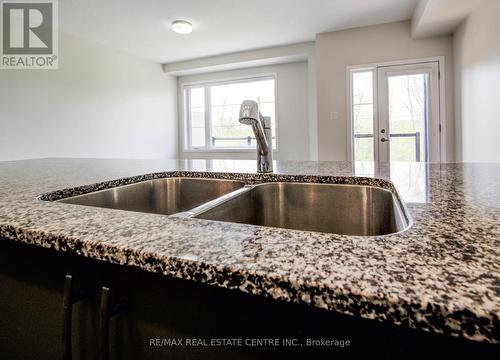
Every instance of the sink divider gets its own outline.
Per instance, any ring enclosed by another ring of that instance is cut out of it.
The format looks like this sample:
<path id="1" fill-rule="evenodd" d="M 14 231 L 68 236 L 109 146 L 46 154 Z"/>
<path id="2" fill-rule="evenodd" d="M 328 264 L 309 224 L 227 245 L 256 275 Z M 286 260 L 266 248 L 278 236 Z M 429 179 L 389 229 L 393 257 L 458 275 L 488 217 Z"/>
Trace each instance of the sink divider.
<path id="1" fill-rule="evenodd" d="M 185 218 L 191 218 L 203 213 L 219 205 L 239 196 L 242 194 L 247 192 L 253 189 L 257 185 L 245 185 L 244 187 L 207 202 L 197 207 L 187 211 L 173 214 L 168 216 L 174 217 Z"/>

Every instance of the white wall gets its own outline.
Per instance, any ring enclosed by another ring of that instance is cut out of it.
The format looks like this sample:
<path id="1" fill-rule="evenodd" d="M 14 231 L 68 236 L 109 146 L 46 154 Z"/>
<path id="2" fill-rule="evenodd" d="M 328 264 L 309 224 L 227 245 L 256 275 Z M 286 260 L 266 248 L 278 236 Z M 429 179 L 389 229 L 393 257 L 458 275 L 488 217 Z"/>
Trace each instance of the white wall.
<path id="1" fill-rule="evenodd" d="M 0 70 L 0 160 L 51 157 L 139 158 L 177 157 L 176 78 L 163 74 L 161 65 L 118 52 L 110 49 L 72 36 L 60 34 L 60 66 L 58 70 Z"/>
<path id="2" fill-rule="evenodd" d="M 316 58 L 315 48 L 313 45 L 308 55 L 308 105 L 309 127 L 309 160 L 314 161 L 318 161 L 318 118 L 317 109 L 318 111 L 317 102 L 317 81 Z"/>
<path id="3" fill-rule="evenodd" d="M 298 62 L 236 70 L 184 76 L 178 78 L 179 115 L 182 115 L 182 83 L 215 80 L 228 79 L 251 75 L 277 73 L 277 106 L 279 151 L 274 154 L 274 159 L 289 160 L 309 160 L 309 113 L 308 104 L 309 96 L 308 91 L 309 87 L 307 62 Z M 250 159 L 256 159 L 255 150 L 244 152 L 184 152 L 180 143 L 180 155 L 185 158 Z M 182 127 L 180 125 L 179 138 L 183 138 Z M 179 116 L 181 123 L 184 117 Z"/>
<path id="4" fill-rule="evenodd" d="M 445 56 L 446 98 L 446 105 L 447 149 L 448 161 L 454 161 L 455 146 L 454 141 L 453 98 L 453 81 L 452 38 L 448 36 L 419 40 L 412 39 L 410 33 L 411 23 L 406 21 L 321 34 L 317 34 L 316 43 L 317 99 L 318 105 L 318 156 L 320 160 L 347 160 L 347 129 L 348 123 L 347 114 L 346 67 L 350 65 L 359 65 L 400 60 L 439 56 Z M 338 120 L 330 120 L 330 112 L 338 112 Z"/>
<path id="5" fill-rule="evenodd" d="M 455 110 L 457 125 L 457 160 L 467 162 L 500 162 L 500 96 L 500 0 L 483 0 L 481 4 L 458 29 L 454 35 L 455 76 L 456 86 Z"/>

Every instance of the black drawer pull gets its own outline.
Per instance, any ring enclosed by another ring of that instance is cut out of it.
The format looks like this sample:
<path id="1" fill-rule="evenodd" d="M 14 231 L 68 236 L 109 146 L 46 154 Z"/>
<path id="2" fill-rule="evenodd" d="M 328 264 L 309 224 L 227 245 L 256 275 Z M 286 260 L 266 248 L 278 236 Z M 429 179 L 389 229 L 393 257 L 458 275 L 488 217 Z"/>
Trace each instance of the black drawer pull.
<path id="1" fill-rule="evenodd" d="M 84 294 L 74 294 L 73 285 L 73 279 L 72 275 L 65 275 L 65 283 L 63 297 L 63 313 L 62 336 L 63 356 L 63 360 L 71 360 L 72 356 L 72 315 L 73 305 L 81 300 L 87 296 Z"/>
<path id="2" fill-rule="evenodd" d="M 125 307 L 125 302 L 120 303 L 110 306 L 110 289 L 107 287 L 102 287 L 101 290 L 100 313 L 99 318 L 99 328 L 98 351 L 98 358 L 102 360 L 109 360 L 109 322 L 111 318 L 122 311 Z"/>

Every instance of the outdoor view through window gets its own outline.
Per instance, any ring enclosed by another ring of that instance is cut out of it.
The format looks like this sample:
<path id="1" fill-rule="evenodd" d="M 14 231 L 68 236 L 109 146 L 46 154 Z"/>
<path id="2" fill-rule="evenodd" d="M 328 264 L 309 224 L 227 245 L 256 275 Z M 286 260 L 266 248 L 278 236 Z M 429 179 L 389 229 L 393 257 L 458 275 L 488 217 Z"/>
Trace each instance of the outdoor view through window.
<path id="1" fill-rule="evenodd" d="M 353 73 L 352 84 L 353 89 L 352 96 L 352 106 L 354 145 L 354 159 L 357 161 L 374 161 L 374 107 L 373 84 L 373 71 L 368 71 L 364 72 L 357 72 Z"/>
<path id="2" fill-rule="evenodd" d="M 391 76 L 388 78 L 389 100 L 389 113 L 390 149 L 390 161 L 427 161 L 427 156 L 425 147 L 426 121 L 426 109 L 425 94 L 427 74 L 414 74 L 412 75 Z"/>
<path id="3" fill-rule="evenodd" d="M 244 79 L 236 81 L 213 83 L 186 87 L 185 92 L 186 114 L 186 138 L 187 148 L 193 149 L 220 148 L 255 148 L 256 144 L 255 138 L 250 126 L 241 124 L 238 120 L 240 105 L 246 99 L 258 101 L 262 115 L 271 119 L 273 142 L 274 149 L 276 148 L 275 83 L 274 77 L 261 77 L 250 79 Z"/>

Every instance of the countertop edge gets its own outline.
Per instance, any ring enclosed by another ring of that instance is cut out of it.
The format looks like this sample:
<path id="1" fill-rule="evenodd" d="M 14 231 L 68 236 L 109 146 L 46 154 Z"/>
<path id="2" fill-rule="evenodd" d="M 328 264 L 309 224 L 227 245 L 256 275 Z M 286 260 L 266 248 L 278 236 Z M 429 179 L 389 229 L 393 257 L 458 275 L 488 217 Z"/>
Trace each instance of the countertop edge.
<path id="1" fill-rule="evenodd" d="M 392 301 L 386 297 L 372 298 L 346 291 L 345 288 L 334 288 L 323 286 L 308 286 L 286 278 L 275 278 L 266 274 L 259 274 L 245 270 L 222 267 L 193 260 L 158 256 L 150 252 L 139 252 L 119 246 L 110 245 L 97 241 L 82 241 L 77 238 L 56 235 L 41 231 L 26 230 L 12 225 L 0 225 L 0 238 L 66 253 L 121 266 L 134 267 L 146 271 L 232 290 L 237 290 L 250 294 L 319 308 L 347 315 L 405 326 L 419 330 L 458 337 L 462 337 L 471 340 L 496 344 L 500 342 L 494 335 L 494 324 L 500 322 L 497 314 L 491 313 L 489 317 L 479 316 L 465 308 L 451 313 L 449 309 L 430 303 L 407 303 Z M 463 322 L 472 316 L 473 323 L 489 323 L 493 325 L 490 334 L 472 335 L 463 330 Z M 431 319 L 424 317 L 418 312 L 413 313 L 408 310 L 416 307 L 432 309 L 428 315 L 441 314 L 438 318 Z M 103 250 L 108 255 L 104 256 L 99 250 Z M 208 278 L 208 274 L 217 274 Z M 380 308 L 386 309 L 380 314 Z M 143 261 L 137 261 L 138 256 Z M 218 279 L 224 279 L 223 283 Z"/>

